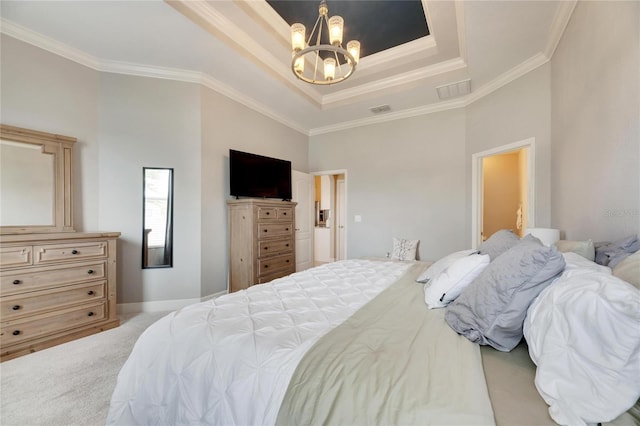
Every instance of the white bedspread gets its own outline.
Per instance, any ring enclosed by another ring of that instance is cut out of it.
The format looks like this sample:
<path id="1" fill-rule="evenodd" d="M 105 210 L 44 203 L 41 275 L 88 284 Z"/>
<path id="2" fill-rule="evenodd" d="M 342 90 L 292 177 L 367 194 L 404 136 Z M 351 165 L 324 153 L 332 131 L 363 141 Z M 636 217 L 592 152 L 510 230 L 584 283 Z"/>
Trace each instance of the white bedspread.
<path id="1" fill-rule="evenodd" d="M 290 379 L 301 358 L 319 338 L 344 321 L 357 310 L 394 282 L 408 270 L 411 263 L 365 260 L 350 260 L 325 265 L 209 301 L 190 306 L 168 315 L 151 326 L 142 334 L 119 375 L 106 424 L 216 424 L 269 425 L 274 423 Z"/>

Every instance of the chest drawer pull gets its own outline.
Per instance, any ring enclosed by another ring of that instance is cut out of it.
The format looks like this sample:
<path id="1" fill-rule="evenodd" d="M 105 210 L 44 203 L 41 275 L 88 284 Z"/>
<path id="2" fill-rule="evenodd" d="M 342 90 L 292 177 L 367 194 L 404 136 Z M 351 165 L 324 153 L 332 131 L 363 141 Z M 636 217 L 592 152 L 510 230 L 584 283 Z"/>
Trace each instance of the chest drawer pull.
<path id="1" fill-rule="evenodd" d="M 96 293 L 92 290 L 91 290 L 86 294 L 90 295 L 94 295 Z"/>
<path id="2" fill-rule="evenodd" d="M 14 330 L 12 334 L 15 336 L 20 335 L 21 331 L 20 333 L 20 330 Z"/>
<path id="3" fill-rule="evenodd" d="M 88 315 L 90 317 L 94 315 L 94 312 L 89 312 Z"/>
<path id="4" fill-rule="evenodd" d="M 78 254 L 79 253 L 78 250 L 73 249 L 71 253 L 74 255 Z"/>
<path id="5" fill-rule="evenodd" d="M 90 269 L 86 272 L 89 274 L 93 274 L 94 272 L 94 270 Z"/>
<path id="6" fill-rule="evenodd" d="M 14 311 L 17 310 L 18 310 L 22 307 L 19 305 L 13 305 L 12 308 Z"/>
<path id="7" fill-rule="evenodd" d="M 21 284 L 21 280 L 17 280 L 17 279 L 12 282 L 14 283 L 12 284 L 17 285 Z"/>

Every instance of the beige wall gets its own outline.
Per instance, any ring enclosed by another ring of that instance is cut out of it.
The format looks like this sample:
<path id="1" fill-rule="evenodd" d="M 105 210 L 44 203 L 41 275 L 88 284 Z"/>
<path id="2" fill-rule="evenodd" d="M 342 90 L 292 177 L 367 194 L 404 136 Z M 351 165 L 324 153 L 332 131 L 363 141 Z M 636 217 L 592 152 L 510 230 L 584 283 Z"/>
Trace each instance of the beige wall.
<path id="1" fill-rule="evenodd" d="M 534 157 L 535 179 L 533 183 L 535 203 L 535 223 L 530 223 L 529 226 L 549 227 L 551 219 L 551 178 L 550 174 L 551 156 L 550 123 L 550 67 L 547 63 L 474 103 L 467 107 L 466 131 L 468 199 L 471 200 L 471 156 L 476 153 L 531 138 L 535 138 L 535 153 Z M 471 235 L 470 220 L 469 218 L 467 235 Z"/>
<path id="2" fill-rule="evenodd" d="M 435 259 L 447 253 L 468 247 L 470 239 L 465 229 L 469 217 L 466 200 L 465 163 L 465 110 L 459 109 L 347 130 L 339 132 L 311 137 L 309 144 L 309 165 L 311 172 L 347 169 L 347 251 L 349 259 L 364 256 L 383 256 L 392 249 L 392 238 L 420 239 L 419 254 L 422 259 Z M 362 223 L 354 222 L 354 215 L 362 216 Z"/>
<path id="3" fill-rule="evenodd" d="M 640 1 L 622 2 L 579 2 L 551 61 L 552 125 L 552 225 L 562 230 L 568 239 L 612 240 L 640 231 Z"/>
<path id="4" fill-rule="evenodd" d="M 520 187 L 519 152 L 491 156 L 483 159 L 483 236 L 487 238 L 502 229 L 512 229 L 515 233 L 519 231 L 516 226 L 516 214 L 520 201 Z"/>
<path id="5" fill-rule="evenodd" d="M 206 88 L 194 84 L 98 72 L 3 35 L 1 35 L 2 123 L 76 137 L 74 171 L 76 204 L 75 208 L 76 230 L 81 231 L 121 231 L 119 244 L 118 303 L 150 302 L 182 299 L 190 300 L 227 290 L 227 251 L 226 200 L 229 196 L 228 169 L 228 149 L 232 148 L 290 160 L 294 169 L 308 171 L 307 137 Z M 142 170 L 144 166 L 174 168 L 174 268 L 141 270 L 142 208 Z"/>

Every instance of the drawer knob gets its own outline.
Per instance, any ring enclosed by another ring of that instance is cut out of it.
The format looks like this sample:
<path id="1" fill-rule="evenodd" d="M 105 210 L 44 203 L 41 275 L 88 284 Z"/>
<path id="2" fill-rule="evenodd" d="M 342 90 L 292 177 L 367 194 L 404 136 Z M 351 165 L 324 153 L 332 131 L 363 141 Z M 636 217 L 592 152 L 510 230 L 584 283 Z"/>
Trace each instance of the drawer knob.
<path id="1" fill-rule="evenodd" d="M 19 305 L 16 305 L 12 306 L 12 308 L 15 312 L 15 310 L 18 310 L 22 307 Z"/>
<path id="2" fill-rule="evenodd" d="M 286 247 L 289 247 L 289 243 L 288 244 L 287 242 Z"/>
<path id="3" fill-rule="evenodd" d="M 285 212 L 283 212 L 283 216 L 286 216 L 288 214 Z"/>
<path id="4" fill-rule="evenodd" d="M 75 255 L 79 253 L 78 250 L 74 250 L 76 249 L 72 250 L 71 254 Z"/>
<path id="5" fill-rule="evenodd" d="M 94 295 L 96 293 L 92 290 L 91 290 L 86 294 L 90 295 Z"/>
<path id="6" fill-rule="evenodd" d="M 291 261 L 288 259 L 287 258 L 286 263 L 289 263 Z"/>
<path id="7" fill-rule="evenodd" d="M 90 269 L 86 272 L 89 274 L 94 274 L 94 270 Z"/>
<path id="8" fill-rule="evenodd" d="M 19 330 L 14 330 L 12 334 L 15 336 L 20 335 L 21 333 L 21 331 Z"/>
<path id="9" fill-rule="evenodd" d="M 267 269 L 269 265 L 264 265 L 264 268 Z"/>
<path id="10" fill-rule="evenodd" d="M 265 234 L 267 232 L 269 231 L 266 229 L 264 229 Z"/>
<path id="11" fill-rule="evenodd" d="M 21 284 L 21 280 L 17 280 L 17 279 L 12 282 L 14 283 L 12 284 L 17 285 Z"/>
<path id="12" fill-rule="evenodd" d="M 89 317 L 94 316 L 94 312 L 89 312 L 88 315 Z"/>
<path id="13" fill-rule="evenodd" d="M 265 245 L 264 250 L 268 250 L 268 246 L 266 246 Z"/>
<path id="14" fill-rule="evenodd" d="M 266 212 L 267 217 L 269 214 L 270 216 L 270 212 Z"/>
<path id="15" fill-rule="evenodd" d="M 287 231 L 289 231 L 289 228 L 284 229 Z"/>

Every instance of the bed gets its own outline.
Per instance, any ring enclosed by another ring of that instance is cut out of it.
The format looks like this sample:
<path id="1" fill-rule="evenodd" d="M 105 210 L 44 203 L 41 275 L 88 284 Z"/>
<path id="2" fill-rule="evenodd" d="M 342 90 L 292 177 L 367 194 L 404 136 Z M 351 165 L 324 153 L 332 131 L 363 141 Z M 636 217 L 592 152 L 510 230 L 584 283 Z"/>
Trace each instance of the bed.
<path id="1" fill-rule="evenodd" d="M 249 425 L 284 424 L 479 424 L 555 424 L 548 413 L 548 407 L 533 383 L 536 369 L 524 340 L 509 352 L 498 351 L 489 346 L 480 346 L 454 330 L 445 319 L 447 309 L 427 309 L 425 305 L 425 285 L 416 281 L 430 270 L 430 263 L 381 259 L 355 259 L 324 265 L 173 312 L 148 328 L 141 336 L 120 373 L 111 401 L 107 424 L 236 424 Z M 618 417 L 613 424 L 636 424 L 637 406 Z"/>

